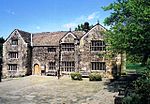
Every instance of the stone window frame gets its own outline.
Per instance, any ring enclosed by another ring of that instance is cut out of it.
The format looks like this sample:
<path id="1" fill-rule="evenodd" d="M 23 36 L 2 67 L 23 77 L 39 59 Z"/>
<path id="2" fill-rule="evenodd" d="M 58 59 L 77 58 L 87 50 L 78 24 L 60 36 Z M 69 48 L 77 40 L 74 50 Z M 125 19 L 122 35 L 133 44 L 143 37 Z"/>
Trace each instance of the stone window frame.
<path id="1" fill-rule="evenodd" d="M 56 47 L 48 47 L 48 49 L 47 49 L 49 53 L 54 52 L 56 52 Z"/>
<path id="2" fill-rule="evenodd" d="M 73 43 L 61 43 L 61 51 L 74 51 L 75 49 L 75 44 Z"/>
<path id="3" fill-rule="evenodd" d="M 61 63 L 61 67 L 62 71 L 67 72 L 75 72 L 75 61 L 62 61 Z"/>
<path id="4" fill-rule="evenodd" d="M 18 59 L 18 52 L 9 52 L 9 58 L 12 59 Z"/>
<path id="5" fill-rule="evenodd" d="M 16 72 L 17 70 L 17 64 L 8 64 L 8 71 L 12 71 Z"/>
<path id="6" fill-rule="evenodd" d="M 18 39 L 12 39 L 11 41 L 11 45 L 18 45 Z"/>
<path id="7" fill-rule="evenodd" d="M 93 61 L 95 62 L 91 62 L 91 70 L 106 70 L 106 62 L 101 62 Z"/>
<path id="8" fill-rule="evenodd" d="M 106 46 L 104 40 L 91 40 L 90 50 L 93 51 L 106 51 Z"/>
<path id="9" fill-rule="evenodd" d="M 56 70 L 56 62 L 49 62 L 49 69 L 47 70 L 51 71 L 52 70 Z"/>

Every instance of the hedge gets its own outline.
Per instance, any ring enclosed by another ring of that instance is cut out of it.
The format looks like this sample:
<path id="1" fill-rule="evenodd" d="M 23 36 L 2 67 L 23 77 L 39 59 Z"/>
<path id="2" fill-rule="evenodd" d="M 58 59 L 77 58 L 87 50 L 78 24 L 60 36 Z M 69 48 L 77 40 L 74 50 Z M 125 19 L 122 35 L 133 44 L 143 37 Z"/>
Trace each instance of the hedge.
<path id="1" fill-rule="evenodd" d="M 71 79 L 74 80 L 82 80 L 82 75 L 80 73 L 76 72 L 72 73 L 71 74 Z"/>
<path id="2" fill-rule="evenodd" d="M 102 81 L 102 77 L 101 77 L 100 73 L 91 73 L 89 76 L 89 81 Z"/>

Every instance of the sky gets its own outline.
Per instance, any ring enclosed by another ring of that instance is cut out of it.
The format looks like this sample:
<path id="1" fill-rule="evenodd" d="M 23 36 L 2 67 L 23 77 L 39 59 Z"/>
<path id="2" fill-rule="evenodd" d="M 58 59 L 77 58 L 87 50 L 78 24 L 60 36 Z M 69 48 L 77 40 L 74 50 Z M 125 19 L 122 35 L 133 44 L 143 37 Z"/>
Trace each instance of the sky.
<path id="1" fill-rule="evenodd" d="M 108 6 L 111 3 L 115 1 L 113 0 L 0 0 L 0 37 L 2 37 L 7 38 L 11 33 L 14 29 L 18 29 L 29 32 L 33 33 L 42 32 L 66 31 L 68 31 L 70 27 L 73 30 L 79 24 L 86 22 L 88 22 L 93 25 L 97 23 L 97 21 L 104 26 L 103 22 L 105 18 L 109 16 L 111 12 L 107 11 L 105 11 L 100 7 L 104 6 Z"/>

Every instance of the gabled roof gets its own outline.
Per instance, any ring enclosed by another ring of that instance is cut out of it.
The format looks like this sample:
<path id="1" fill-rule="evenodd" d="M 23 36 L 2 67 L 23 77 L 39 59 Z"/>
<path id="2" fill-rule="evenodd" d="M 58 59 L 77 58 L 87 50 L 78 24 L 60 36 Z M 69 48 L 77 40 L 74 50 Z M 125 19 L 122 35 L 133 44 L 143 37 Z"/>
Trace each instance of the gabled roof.
<path id="1" fill-rule="evenodd" d="M 72 31 L 73 34 L 79 39 L 87 32 L 81 31 Z"/>
<path id="2" fill-rule="evenodd" d="M 88 32 L 84 34 L 81 38 L 84 38 L 86 36 L 92 31 L 97 28 L 102 28 L 99 30 L 103 29 L 101 30 L 106 31 L 108 30 L 103 26 L 100 24 L 98 23 L 92 27 Z"/>
<path id="3" fill-rule="evenodd" d="M 19 33 L 26 43 L 31 43 L 31 33 L 27 32 L 17 29 L 16 29 Z"/>
<path id="4" fill-rule="evenodd" d="M 35 33 L 33 35 L 33 39 L 32 37 L 33 41 L 33 46 L 44 46 L 55 45 L 59 45 L 59 40 L 64 36 L 66 36 L 64 35 L 68 32 L 64 31 L 60 31 L 62 32 L 49 32 Z"/>
<path id="5" fill-rule="evenodd" d="M 105 29 L 102 25 L 98 24 L 94 25 L 96 26 L 93 26 L 94 27 L 87 32 L 87 33 L 83 31 L 70 31 L 66 32 L 68 31 L 51 32 L 34 33 L 33 32 L 32 41 L 32 45 L 35 46 L 49 46 L 53 45 L 54 46 L 58 46 L 60 41 L 63 37 L 69 33 L 71 33 L 78 39 L 80 39 L 86 35 L 91 31 L 97 26 L 99 26 L 103 28 L 105 31 Z M 23 40 L 27 43 L 31 44 L 31 33 L 27 32 L 17 29 L 15 29 L 11 34 L 15 31 L 17 31 L 21 36 Z M 10 37 L 9 35 L 8 39 Z"/>
<path id="6" fill-rule="evenodd" d="M 32 37 L 33 41 L 33 46 L 46 46 L 55 45 L 53 46 L 59 45 L 60 40 L 66 35 L 70 32 L 65 31 L 61 31 L 59 32 L 49 32 L 35 33 L 33 35 L 33 39 Z M 80 39 L 84 34 L 86 32 L 78 31 L 73 31 L 70 33 L 73 33 L 76 37 Z"/>
<path id="7" fill-rule="evenodd" d="M 31 33 L 23 31 L 18 29 L 14 29 L 13 33 L 12 31 L 11 33 L 3 44 L 5 44 L 12 36 L 14 32 L 16 33 L 20 33 L 18 34 L 22 37 L 23 41 L 30 44 L 31 42 Z"/>

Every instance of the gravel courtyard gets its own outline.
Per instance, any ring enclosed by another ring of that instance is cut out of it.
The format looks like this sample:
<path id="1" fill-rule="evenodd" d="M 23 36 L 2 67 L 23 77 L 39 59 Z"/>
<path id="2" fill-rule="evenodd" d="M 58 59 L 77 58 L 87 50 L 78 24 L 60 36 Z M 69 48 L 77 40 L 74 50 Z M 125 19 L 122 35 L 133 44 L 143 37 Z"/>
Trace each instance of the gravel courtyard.
<path id="1" fill-rule="evenodd" d="M 83 81 L 75 81 L 71 80 L 69 76 L 61 77 L 62 78 L 58 80 L 57 77 L 45 76 L 30 76 L 26 77 L 18 78 L 4 80 L 4 81 L 0 83 L 0 104 L 113 104 L 114 97 L 112 97 L 118 94 L 107 91 L 107 86 L 103 84 L 107 81 L 104 78 L 103 81 L 99 82 L 92 82 L 88 81 L 88 77 L 87 79 L 83 79 Z"/>

